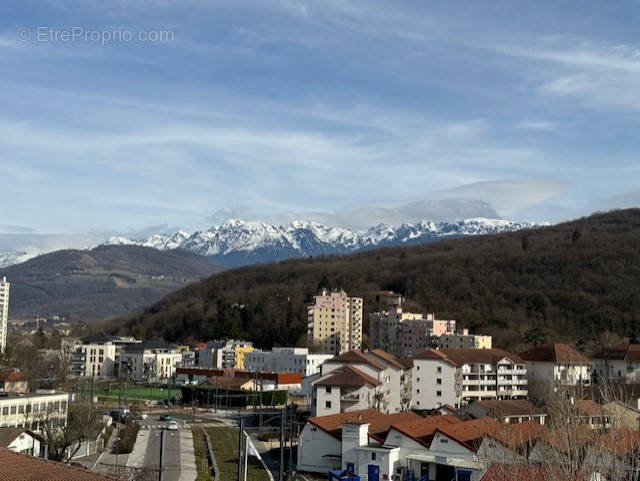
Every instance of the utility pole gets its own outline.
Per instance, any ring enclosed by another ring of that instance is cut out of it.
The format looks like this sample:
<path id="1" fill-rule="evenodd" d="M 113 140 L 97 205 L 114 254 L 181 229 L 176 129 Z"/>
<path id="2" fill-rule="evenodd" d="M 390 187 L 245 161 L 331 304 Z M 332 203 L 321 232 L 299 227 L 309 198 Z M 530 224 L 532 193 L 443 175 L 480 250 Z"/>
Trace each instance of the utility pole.
<path id="1" fill-rule="evenodd" d="M 165 430 L 163 429 L 160 434 L 160 444 L 159 467 L 159 474 L 158 481 L 163 481 L 164 461 L 164 452 L 165 434 Z"/>
<path id="2" fill-rule="evenodd" d="M 244 453 L 243 455 L 244 450 L 243 435 L 244 425 L 244 421 L 242 416 L 239 421 L 238 449 L 238 466 L 237 481 L 243 481 L 243 475 Z"/>
<path id="3" fill-rule="evenodd" d="M 281 411 L 280 434 L 280 456 L 279 477 L 279 481 L 284 481 L 284 443 L 285 421 L 285 411 L 284 407 Z"/>

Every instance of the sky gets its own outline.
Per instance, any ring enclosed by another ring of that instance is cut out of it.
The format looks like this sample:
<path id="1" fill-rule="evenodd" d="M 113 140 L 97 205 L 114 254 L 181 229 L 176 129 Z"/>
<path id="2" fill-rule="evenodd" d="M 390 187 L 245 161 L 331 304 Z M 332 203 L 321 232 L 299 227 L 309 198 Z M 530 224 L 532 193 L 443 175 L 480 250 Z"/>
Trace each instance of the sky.
<path id="1" fill-rule="evenodd" d="M 0 244 L 19 243 L 25 238 L 83 234 L 82 241 L 112 233 L 141 234 L 155 230 L 196 229 L 233 217 L 283 222 L 299 217 L 353 227 L 379 220 L 489 216 L 521 220 L 556 222 L 597 211 L 640 205 L 640 88 L 640 6 L 637 2 L 479 1 L 237 0 L 4 0 L 0 5 Z"/>

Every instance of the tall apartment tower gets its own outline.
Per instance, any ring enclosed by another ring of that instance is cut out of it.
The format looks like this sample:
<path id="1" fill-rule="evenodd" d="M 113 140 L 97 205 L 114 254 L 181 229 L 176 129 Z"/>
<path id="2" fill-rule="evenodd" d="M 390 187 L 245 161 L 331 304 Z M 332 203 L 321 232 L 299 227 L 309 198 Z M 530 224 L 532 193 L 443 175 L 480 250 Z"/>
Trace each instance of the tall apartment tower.
<path id="1" fill-rule="evenodd" d="M 8 322 L 9 294 L 9 290 L 10 284 L 4 276 L 0 281 L 0 354 L 4 354 L 6 349 Z"/>
<path id="2" fill-rule="evenodd" d="M 313 305 L 308 306 L 308 343 L 317 353 L 328 354 L 339 354 L 351 350 L 362 350 L 362 344 L 363 302 L 362 298 L 354 297 L 348 297 L 344 290 L 331 290 L 323 289 L 315 296 Z"/>

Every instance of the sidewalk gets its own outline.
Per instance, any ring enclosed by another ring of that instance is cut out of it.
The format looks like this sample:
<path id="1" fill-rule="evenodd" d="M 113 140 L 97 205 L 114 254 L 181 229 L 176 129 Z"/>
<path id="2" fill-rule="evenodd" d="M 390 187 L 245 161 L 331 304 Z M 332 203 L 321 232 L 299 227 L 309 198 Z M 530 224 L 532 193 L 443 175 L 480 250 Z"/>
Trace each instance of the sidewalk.
<path id="1" fill-rule="evenodd" d="M 197 470 L 195 452 L 191 429 L 182 429 L 180 432 L 180 444 L 181 470 L 180 481 L 195 481 L 197 477 Z"/>

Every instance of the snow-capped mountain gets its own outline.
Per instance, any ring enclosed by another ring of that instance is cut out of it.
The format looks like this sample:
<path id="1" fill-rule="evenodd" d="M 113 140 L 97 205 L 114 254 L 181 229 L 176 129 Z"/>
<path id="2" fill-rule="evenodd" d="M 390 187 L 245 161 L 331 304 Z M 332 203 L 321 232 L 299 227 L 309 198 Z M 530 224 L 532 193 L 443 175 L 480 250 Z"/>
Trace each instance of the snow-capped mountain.
<path id="1" fill-rule="evenodd" d="M 24 262 L 32 258 L 37 256 L 39 252 L 31 250 L 32 251 L 15 251 L 14 250 L 10 251 L 0 252 L 0 268 Z"/>
<path id="2" fill-rule="evenodd" d="M 404 223 L 397 226 L 381 224 L 362 230 L 350 230 L 345 228 L 325 226 L 314 222 L 295 221 L 285 226 L 275 226 L 260 222 L 247 222 L 237 219 L 232 219 L 210 229 L 189 234 L 183 231 L 168 235 L 157 234 L 142 240 L 114 237 L 108 239 L 104 244 L 117 245 L 140 245 L 164 250 L 181 249 L 212 258 L 223 265 L 234 266 L 283 260 L 288 258 L 347 253 L 379 247 L 426 243 L 440 239 L 472 235 L 491 234 L 534 227 L 533 223 L 480 218 L 475 218 L 452 222 L 434 222 L 426 220 L 414 224 Z"/>

